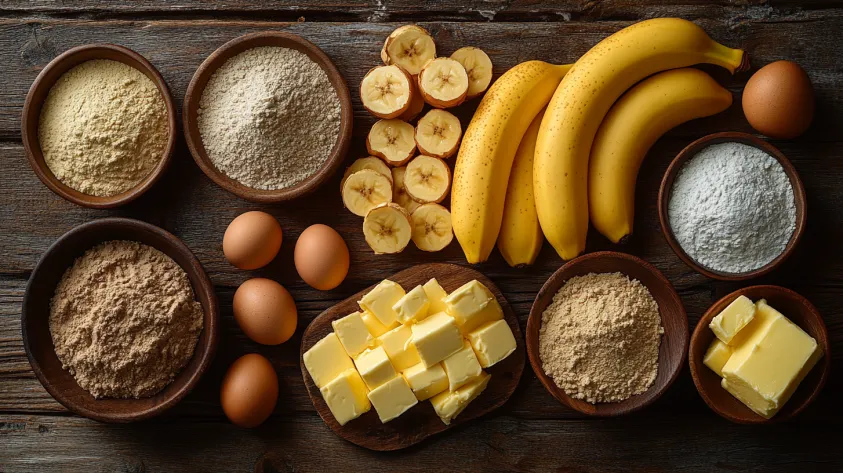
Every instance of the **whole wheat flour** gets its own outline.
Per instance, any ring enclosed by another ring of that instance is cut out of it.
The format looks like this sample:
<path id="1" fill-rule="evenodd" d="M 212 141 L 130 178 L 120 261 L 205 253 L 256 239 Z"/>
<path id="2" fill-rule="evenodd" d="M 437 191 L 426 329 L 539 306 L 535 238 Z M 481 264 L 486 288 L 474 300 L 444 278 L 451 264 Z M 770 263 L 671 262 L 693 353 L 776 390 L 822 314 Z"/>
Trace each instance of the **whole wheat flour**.
<path id="1" fill-rule="evenodd" d="M 90 249 L 65 272 L 56 289 L 51 305 L 49 324 L 56 353 L 64 368 L 70 371 L 80 386 L 97 398 L 138 398 L 152 396 L 168 385 L 192 357 L 203 323 L 203 311 L 200 303 L 196 301 L 187 275 L 179 265 L 157 249 L 136 242 L 122 241 L 109 241 Z"/>
<path id="2" fill-rule="evenodd" d="M 638 280 L 632 280 L 620 273 L 591 273 L 584 276 L 571 278 L 554 296 L 552 302 L 542 315 L 539 343 L 540 355 L 544 371 L 571 397 L 592 403 L 621 401 L 647 390 L 655 381 L 658 371 L 658 354 L 663 330 L 657 304 L 647 289 Z"/>
<path id="3" fill-rule="evenodd" d="M 198 126 L 206 152 L 217 169 L 229 177 L 249 187 L 266 190 L 275 190 L 294 186 L 317 171 L 326 161 L 338 138 L 340 126 L 340 102 L 336 92 L 322 68 L 304 54 L 292 49 L 277 47 L 259 47 L 248 50 L 229 59 L 214 73 L 203 91 L 198 110 Z"/>

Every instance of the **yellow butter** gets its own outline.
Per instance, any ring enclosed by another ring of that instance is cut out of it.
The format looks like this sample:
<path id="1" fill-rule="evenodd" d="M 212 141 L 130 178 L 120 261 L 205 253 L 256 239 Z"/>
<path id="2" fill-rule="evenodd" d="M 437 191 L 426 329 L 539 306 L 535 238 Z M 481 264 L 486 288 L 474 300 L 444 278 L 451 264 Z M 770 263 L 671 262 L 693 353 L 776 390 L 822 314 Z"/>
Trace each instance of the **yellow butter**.
<path id="1" fill-rule="evenodd" d="M 484 324 L 466 335 L 482 368 L 487 368 L 503 360 L 516 350 L 516 341 L 511 329 L 505 320 L 502 319 Z"/>
<path id="2" fill-rule="evenodd" d="M 382 423 L 385 423 L 396 418 L 418 403 L 418 401 L 415 395 L 405 379 L 401 376 L 395 376 L 394 378 L 374 389 L 368 393 L 368 397 L 377 412 Z"/>
<path id="3" fill-rule="evenodd" d="M 427 317 L 430 302 L 422 286 L 417 286 L 407 293 L 392 306 L 396 314 L 398 322 L 404 324 L 408 324 L 422 320 Z"/>
<path id="4" fill-rule="evenodd" d="M 435 278 L 432 278 L 422 286 L 429 301 L 430 301 L 429 314 L 432 314 L 446 311 L 446 307 L 444 301 L 448 294 L 441 286 Z"/>
<path id="5" fill-rule="evenodd" d="M 453 292 L 444 299 L 447 313 L 455 319 L 462 333 L 469 333 L 483 324 L 503 318 L 503 312 L 494 295 L 482 284 L 476 280 L 465 284 Z"/>
<path id="6" fill-rule="evenodd" d="M 455 391 L 445 391 L 431 398 L 431 403 L 435 411 L 442 421 L 447 425 L 455 418 L 475 399 L 485 390 L 491 377 L 488 373 L 482 372 L 480 376 Z"/>
<path id="7" fill-rule="evenodd" d="M 378 338 L 379 345 L 383 347 L 392 364 L 396 370 L 401 371 L 406 369 L 416 364 L 420 363 L 420 357 L 415 347 L 409 341 L 412 335 L 412 331 L 410 327 L 406 325 L 399 325 L 399 326 L 385 333 Z"/>
<path id="8" fill-rule="evenodd" d="M 753 320 L 756 310 L 755 304 L 751 300 L 745 296 L 740 296 L 731 303 L 722 311 L 716 316 L 712 320 L 709 325 L 710 329 L 714 332 L 715 336 L 724 343 L 730 345 L 737 334 Z"/>
<path id="9" fill-rule="evenodd" d="M 336 334 L 332 332 L 311 347 L 303 356 L 303 362 L 310 375 L 317 387 L 321 388 L 331 381 L 347 369 L 354 369 L 354 365 L 351 358 L 349 357 Z"/>
<path id="10" fill-rule="evenodd" d="M 397 321 L 397 315 L 393 307 L 405 294 L 404 289 L 398 284 L 389 280 L 383 280 L 357 303 L 365 311 L 371 312 L 384 326 L 389 327 L 393 326 Z"/>
<path id="11" fill-rule="evenodd" d="M 370 312 L 364 311 L 361 316 L 362 320 L 369 332 L 373 337 L 378 337 L 385 333 L 392 328 L 396 327 L 401 324 L 396 321 L 392 326 L 388 327 L 384 325 Z"/>
<path id="12" fill-rule="evenodd" d="M 720 340 L 715 338 L 707 350 L 703 359 L 703 363 L 718 375 L 722 377 L 722 369 L 732 354 L 733 351 L 731 347 L 727 345 Z"/>
<path id="13" fill-rule="evenodd" d="M 410 342 L 416 349 L 424 366 L 431 367 L 463 348 L 463 340 L 454 318 L 443 312 L 428 316 L 425 320 L 410 326 L 412 331 Z"/>
<path id="14" fill-rule="evenodd" d="M 320 390 L 325 401 L 338 423 L 342 425 L 358 417 L 371 409 L 371 404 L 367 395 L 368 391 L 359 373 L 353 369 L 348 369 L 324 386 Z"/>
<path id="15" fill-rule="evenodd" d="M 469 342 L 464 340 L 463 348 L 452 355 L 444 359 L 441 363 L 447 376 L 449 385 L 449 390 L 454 391 L 478 376 L 483 373 L 480 364 Z"/>
<path id="16" fill-rule="evenodd" d="M 421 362 L 401 372 L 419 401 L 423 401 L 432 397 L 448 389 L 448 378 L 440 362 L 427 369 Z"/>
<path id="17" fill-rule="evenodd" d="M 388 381 L 398 374 L 390 361 L 383 347 L 379 346 L 374 348 L 366 350 L 358 355 L 354 360 L 354 364 L 359 372 L 366 385 L 370 390 L 374 389 Z"/>
<path id="18" fill-rule="evenodd" d="M 332 325 L 337 336 L 348 355 L 352 357 L 356 356 L 364 350 L 374 345 L 375 339 L 370 333 L 362 319 L 360 312 L 355 312 L 342 318 L 332 321 Z"/>

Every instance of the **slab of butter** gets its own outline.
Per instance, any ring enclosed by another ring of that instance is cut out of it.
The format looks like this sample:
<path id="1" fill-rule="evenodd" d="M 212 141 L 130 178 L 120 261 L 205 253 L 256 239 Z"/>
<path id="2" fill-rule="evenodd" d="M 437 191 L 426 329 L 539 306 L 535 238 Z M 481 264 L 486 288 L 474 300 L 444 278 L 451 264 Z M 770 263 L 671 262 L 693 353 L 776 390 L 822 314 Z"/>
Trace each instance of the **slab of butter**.
<path id="1" fill-rule="evenodd" d="M 733 340 L 739 332 L 753 320 L 756 312 L 756 306 L 750 299 L 745 296 L 740 296 L 731 303 L 722 311 L 712 319 L 709 326 L 719 340 L 728 345 L 732 345 Z"/>
<path id="2" fill-rule="evenodd" d="M 389 327 L 382 324 L 372 313 L 367 311 L 363 311 L 361 315 L 362 320 L 369 332 L 373 337 L 378 337 L 385 333 L 392 328 L 396 327 L 400 325 L 397 321 Z"/>
<path id="3" fill-rule="evenodd" d="M 445 298 L 446 312 L 454 318 L 462 333 L 467 334 L 487 322 L 503 319 L 503 311 L 493 294 L 479 281 L 473 280 L 457 289 Z"/>
<path id="4" fill-rule="evenodd" d="M 402 371 L 416 364 L 420 363 L 420 358 L 415 346 L 409 343 L 412 333 L 410 326 L 404 325 L 399 326 L 385 333 L 378 338 L 379 345 L 383 347 L 392 364 L 396 370 Z"/>
<path id="5" fill-rule="evenodd" d="M 372 390 L 368 393 L 368 397 L 377 412 L 382 423 L 388 422 L 396 418 L 417 404 L 418 400 L 405 379 L 401 376 L 396 376 L 389 381 Z"/>
<path id="6" fill-rule="evenodd" d="M 427 369 L 421 362 L 401 372 L 419 401 L 424 401 L 448 389 L 448 378 L 440 362 Z"/>
<path id="7" fill-rule="evenodd" d="M 354 364 L 346 352 L 336 334 L 331 332 L 303 354 L 303 362 L 310 375 L 317 387 L 321 388 L 323 387 L 347 369 L 354 369 Z"/>
<path id="8" fill-rule="evenodd" d="M 343 347 L 349 356 L 354 357 L 364 350 L 374 345 L 375 339 L 371 334 L 364 323 L 360 312 L 355 312 L 342 318 L 332 321 L 332 326 Z"/>
<path id="9" fill-rule="evenodd" d="M 411 325 L 412 335 L 410 342 L 416 349 L 424 366 L 429 368 L 463 348 L 463 340 L 454 318 L 443 312 L 431 315 L 421 322 Z"/>
<path id="10" fill-rule="evenodd" d="M 430 303 L 429 314 L 432 314 L 446 311 L 444 300 L 448 295 L 435 278 L 432 278 L 422 286 Z"/>
<path id="11" fill-rule="evenodd" d="M 455 418 L 475 399 L 485 390 L 491 377 L 488 373 L 482 372 L 482 374 L 455 391 L 445 391 L 431 398 L 431 402 L 435 411 L 442 421 L 447 425 Z"/>
<path id="12" fill-rule="evenodd" d="M 441 363 L 447 376 L 449 385 L 449 390 L 454 391 L 480 375 L 482 371 L 480 364 L 469 342 L 464 340 L 463 348 L 445 359 Z"/>
<path id="13" fill-rule="evenodd" d="M 428 310 L 430 306 L 430 302 L 422 286 L 419 285 L 408 292 L 393 305 L 393 309 L 396 313 L 398 322 L 402 324 L 410 324 L 422 320 L 428 316 Z"/>
<path id="14" fill-rule="evenodd" d="M 398 284 L 389 280 L 383 280 L 357 303 L 365 311 L 371 312 L 384 326 L 391 327 L 398 321 L 396 312 L 393 307 L 405 294 L 404 289 Z"/>
<path id="15" fill-rule="evenodd" d="M 513 333 L 506 321 L 502 319 L 484 324 L 466 335 L 482 368 L 487 368 L 494 365 L 507 357 L 516 350 L 516 341 Z"/>
<path id="16" fill-rule="evenodd" d="M 359 372 L 369 390 L 373 390 L 396 376 L 397 372 L 391 363 L 383 347 L 379 346 L 367 350 L 358 355 L 354 360 L 354 364 Z"/>
<path id="17" fill-rule="evenodd" d="M 715 338 L 707 350 L 703 359 L 703 363 L 719 376 L 723 377 L 722 369 L 732 355 L 733 351 L 732 347 L 728 346 L 719 339 Z"/>
<path id="18" fill-rule="evenodd" d="M 344 371 L 330 382 L 320 389 L 322 396 L 338 423 L 343 425 L 365 413 L 371 409 L 371 404 L 367 396 L 368 392 L 363 380 L 357 371 L 352 368 Z"/>

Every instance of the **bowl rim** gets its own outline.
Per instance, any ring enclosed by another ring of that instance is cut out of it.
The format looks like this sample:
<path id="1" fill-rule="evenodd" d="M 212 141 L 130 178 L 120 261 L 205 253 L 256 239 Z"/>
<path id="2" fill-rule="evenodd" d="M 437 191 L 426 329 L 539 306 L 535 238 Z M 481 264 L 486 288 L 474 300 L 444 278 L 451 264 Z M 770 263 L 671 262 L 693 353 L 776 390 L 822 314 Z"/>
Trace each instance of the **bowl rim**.
<path id="1" fill-rule="evenodd" d="M 775 270 L 793 254 L 804 233 L 807 217 L 807 199 L 803 183 L 796 169 L 787 157 L 778 149 L 767 141 L 743 132 L 719 132 L 704 136 L 694 141 L 681 150 L 673 159 L 664 174 L 659 188 L 658 199 L 658 213 L 663 236 L 675 254 L 688 266 L 697 272 L 712 279 L 727 281 L 744 281 L 765 275 Z M 745 273 L 729 273 L 713 270 L 698 263 L 688 255 L 678 242 L 669 224 L 668 207 L 674 181 L 684 164 L 707 146 L 729 141 L 741 143 L 756 147 L 776 159 L 783 168 L 793 188 L 796 213 L 796 223 L 794 231 L 783 252 L 764 266 Z"/>
<path id="2" fill-rule="evenodd" d="M 261 203 L 276 203 L 292 200 L 313 192 L 330 178 L 343 162 L 350 146 L 353 128 L 353 110 L 350 93 L 344 78 L 328 55 L 318 46 L 298 35 L 281 31 L 263 31 L 243 35 L 226 42 L 209 55 L 196 70 L 186 90 L 183 107 L 183 132 L 192 157 L 203 173 L 219 186 L 231 193 L 250 202 Z M 208 156 L 200 135 L 196 113 L 207 83 L 215 72 L 231 58 L 247 50 L 257 47 L 271 45 L 279 47 L 295 49 L 305 54 L 323 69 L 337 94 L 341 107 L 341 118 L 339 134 L 333 148 L 328 157 L 318 170 L 294 186 L 275 190 L 264 190 L 249 187 L 229 177 L 217 169 Z"/>
<path id="3" fill-rule="evenodd" d="M 129 48 L 111 43 L 92 43 L 78 46 L 68 49 L 49 62 L 39 73 L 27 92 L 21 116 L 21 131 L 22 141 L 29 164 L 41 182 L 57 195 L 70 202 L 87 208 L 104 209 L 119 207 L 137 199 L 157 183 L 171 163 L 178 132 L 178 123 L 176 107 L 169 88 L 160 73 L 145 57 Z M 43 100 L 35 104 L 35 96 L 43 93 L 45 97 L 58 79 L 75 66 L 94 59 L 105 59 L 118 61 L 136 69 L 152 80 L 161 94 L 167 111 L 168 131 L 168 140 L 160 161 L 150 173 L 137 185 L 121 193 L 105 197 L 85 194 L 66 185 L 55 176 L 45 162 L 38 137 L 38 129 Z M 48 81 L 48 76 L 55 72 L 59 71 L 54 80 Z M 123 61 L 117 58 L 127 59 L 135 62 L 142 67 Z M 86 55 L 94 55 L 86 59 L 78 60 Z M 104 52 L 117 57 L 105 57 Z"/>

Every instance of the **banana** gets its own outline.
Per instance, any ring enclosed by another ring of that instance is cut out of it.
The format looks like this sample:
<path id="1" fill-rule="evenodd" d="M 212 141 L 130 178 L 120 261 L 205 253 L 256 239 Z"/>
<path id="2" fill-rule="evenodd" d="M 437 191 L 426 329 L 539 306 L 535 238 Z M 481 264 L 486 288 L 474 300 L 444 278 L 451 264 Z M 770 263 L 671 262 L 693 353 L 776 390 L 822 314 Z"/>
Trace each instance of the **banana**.
<path id="1" fill-rule="evenodd" d="M 342 191 L 342 196 L 343 202 L 346 207 L 350 211 L 356 215 L 365 217 L 371 209 L 381 204 L 392 202 L 392 189 L 391 180 L 379 172 L 369 169 L 364 169 L 351 174 L 345 181 Z"/>
<path id="2" fill-rule="evenodd" d="M 379 172 L 388 178 L 392 183 L 392 174 L 389 167 L 379 158 L 372 156 L 367 156 L 369 157 L 360 158 L 354 161 L 346 170 L 341 181 L 340 190 L 342 192 L 345 182 L 350 175 L 358 171 L 365 169 L 370 169 Z"/>
<path id="3" fill-rule="evenodd" d="M 412 214 L 414 210 L 418 208 L 421 204 L 412 199 L 406 191 L 404 184 L 404 176 L 407 168 L 403 166 L 392 168 L 393 188 L 393 202 L 403 207 L 408 213 Z"/>
<path id="4" fill-rule="evenodd" d="M 453 239 L 453 235 L 451 219 L 451 214 L 446 208 L 438 204 L 429 203 L 420 205 L 411 215 L 412 224 L 413 228 L 412 233 L 412 239 L 416 246 L 422 251 L 433 252 L 439 251 L 448 246 Z"/>
<path id="5" fill-rule="evenodd" d="M 588 176 L 588 200 L 591 220 L 595 228 L 613 242 L 618 243 L 633 231 L 634 203 L 636 179 L 641 164 L 648 151 L 658 138 L 675 126 L 695 118 L 713 115 L 727 109 L 732 103 L 732 94 L 721 86 L 707 74 L 697 69 L 683 68 L 659 73 L 644 80 L 625 93 L 611 108 L 597 131 L 591 153 Z"/>
<path id="6" fill-rule="evenodd" d="M 412 75 L 417 75 L 426 62 L 436 57 L 436 46 L 429 32 L 423 28 L 415 25 L 406 25 L 396 29 L 388 36 L 381 51 L 381 58 L 386 65 L 397 65 Z"/>
<path id="7" fill-rule="evenodd" d="M 466 99 L 471 99 L 485 92 L 491 82 L 492 76 L 492 62 L 488 55 L 482 50 L 475 47 L 468 46 L 459 49 L 453 53 L 450 57 L 462 64 L 465 69 L 469 79 L 469 86 Z"/>
<path id="8" fill-rule="evenodd" d="M 423 155 L 419 155 L 408 163 L 404 177 L 404 187 L 410 197 L 420 203 L 439 203 L 447 196 L 451 183 L 451 171 L 445 162 L 438 158 Z"/>
<path id="9" fill-rule="evenodd" d="M 464 135 L 455 166 L 451 204 L 452 220 L 455 234 L 469 263 L 478 263 L 486 260 L 494 247 L 500 229 L 504 208 L 504 199 L 514 156 L 521 140 L 530 123 L 550 99 L 563 77 L 571 67 L 570 65 L 555 65 L 539 61 L 529 61 L 517 65 L 502 75 L 489 89 L 481 101 Z"/>
<path id="10" fill-rule="evenodd" d="M 589 221 L 588 204 L 588 160 L 594 137 L 601 122 L 611 106 L 629 87 L 648 76 L 661 71 L 702 63 L 710 63 L 724 67 L 733 72 L 743 66 L 745 59 L 743 51 L 726 47 L 715 42 L 698 26 L 686 20 L 671 18 L 658 18 L 637 23 L 618 32 L 600 42 L 579 59 L 554 93 L 542 122 L 537 141 L 534 165 L 534 189 L 538 216 L 545 236 L 563 259 L 572 259 L 584 250 Z"/>
<path id="11" fill-rule="evenodd" d="M 465 100 L 469 86 L 469 79 L 465 69 L 457 60 L 441 57 L 428 61 L 422 68 L 418 76 L 418 83 L 419 89 L 426 102 L 436 108 L 448 108 L 458 106 Z"/>
<path id="12" fill-rule="evenodd" d="M 458 118 L 445 110 L 437 109 L 432 109 L 419 120 L 415 129 L 415 143 L 422 154 L 445 159 L 450 157 L 456 153 L 462 134 L 461 124 Z"/>
<path id="13" fill-rule="evenodd" d="M 411 239 L 412 233 L 412 226 L 410 216 L 405 209 L 395 203 L 387 203 L 375 207 L 368 211 L 363 221 L 363 232 L 366 241 L 376 254 L 389 254 L 398 253 L 404 250 Z"/>
<path id="14" fill-rule="evenodd" d="M 361 101 L 365 109 L 377 117 L 387 119 L 396 118 L 407 111 L 412 101 L 415 90 L 412 86 L 412 78 L 402 69 L 394 65 L 389 66 L 379 66 L 372 69 L 365 75 L 360 87 Z"/>
<path id="15" fill-rule="evenodd" d="M 536 141 L 544 112 L 542 110 L 534 119 L 522 138 L 515 155 L 507 187 L 502 223 L 497 241 L 497 247 L 508 264 L 514 268 L 533 264 L 540 250 L 544 240 L 536 211 L 533 190 L 533 163 Z"/>
<path id="16" fill-rule="evenodd" d="M 392 166 L 401 166 L 407 163 L 415 153 L 416 147 L 414 135 L 415 131 L 412 125 L 404 121 L 396 119 L 378 120 L 371 128 L 366 141 L 368 152 L 373 155 L 381 158 Z"/>

